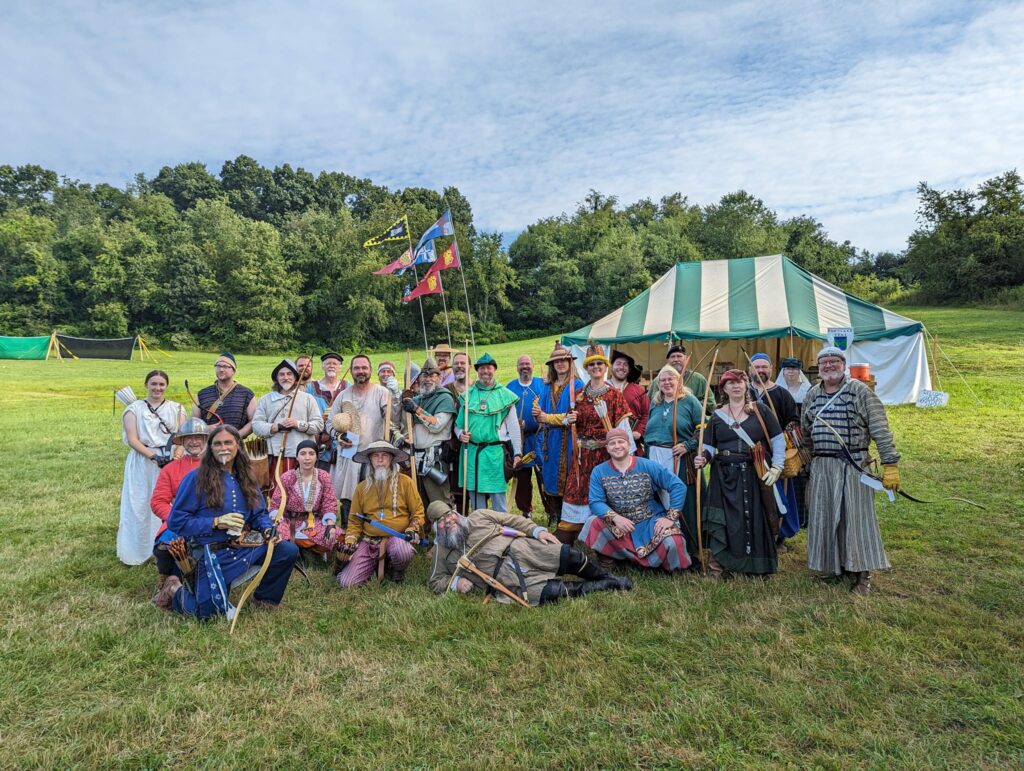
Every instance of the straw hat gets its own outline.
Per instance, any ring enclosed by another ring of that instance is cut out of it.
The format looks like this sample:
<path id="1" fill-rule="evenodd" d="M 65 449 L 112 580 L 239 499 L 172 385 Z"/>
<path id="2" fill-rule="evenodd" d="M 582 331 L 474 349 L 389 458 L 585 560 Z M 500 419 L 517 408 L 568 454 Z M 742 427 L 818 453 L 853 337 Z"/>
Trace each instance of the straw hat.
<path id="1" fill-rule="evenodd" d="M 361 424 L 359 412 L 353 403 L 347 400 L 342 402 L 339 410 L 332 419 L 332 426 L 336 432 L 341 433 L 351 432 L 357 434 L 361 433 Z"/>
<path id="2" fill-rule="evenodd" d="M 409 457 L 407 453 L 395 447 L 387 441 L 379 440 L 372 443 L 365 449 L 356 453 L 353 457 L 353 461 L 357 463 L 369 463 L 371 454 L 378 452 L 385 452 L 391 455 L 394 461 L 401 463 L 406 461 Z"/>
<path id="3" fill-rule="evenodd" d="M 556 342 L 553 351 L 545 363 L 546 365 L 550 365 L 557 361 L 564 360 L 570 361 L 575 360 L 575 357 L 570 350 L 558 342 Z"/>

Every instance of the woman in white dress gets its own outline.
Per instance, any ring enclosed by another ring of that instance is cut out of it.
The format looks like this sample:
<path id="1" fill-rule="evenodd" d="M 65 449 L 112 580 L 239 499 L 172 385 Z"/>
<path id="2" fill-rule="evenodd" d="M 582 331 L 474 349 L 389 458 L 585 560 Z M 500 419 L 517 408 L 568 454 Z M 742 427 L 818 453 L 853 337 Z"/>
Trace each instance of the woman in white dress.
<path id="1" fill-rule="evenodd" d="M 120 511 L 120 522 L 117 537 L 117 557 L 127 565 L 139 565 L 147 561 L 152 555 L 155 536 L 162 522 L 150 509 L 150 500 L 160 469 L 176 455 L 181 455 L 182 447 L 171 445 L 171 438 L 185 416 L 181 405 L 163 398 L 170 379 L 164 371 L 154 370 L 147 375 L 145 381 L 147 396 L 128 405 L 122 416 L 122 439 L 130 449 L 125 465 Z"/>

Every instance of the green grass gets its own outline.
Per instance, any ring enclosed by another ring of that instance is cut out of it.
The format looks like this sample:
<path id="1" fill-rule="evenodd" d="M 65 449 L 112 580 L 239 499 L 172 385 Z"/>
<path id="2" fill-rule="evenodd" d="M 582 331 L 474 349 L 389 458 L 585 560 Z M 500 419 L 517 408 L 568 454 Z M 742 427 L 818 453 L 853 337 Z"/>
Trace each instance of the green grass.
<path id="1" fill-rule="evenodd" d="M 913 308 L 900 310 L 924 321 L 985 403 L 980 407 L 943 361 L 940 371 L 952 404 L 947 410 L 890 409 L 907 489 L 928 501 L 963 495 L 988 506 L 983 512 L 946 499 L 932 505 L 880 504 L 880 519 L 893 570 L 876 575 L 872 597 L 856 600 L 843 587 L 817 581 L 806 570 L 802 535 L 773 580 L 723 582 L 633 574 L 638 588 L 530 611 L 481 603 L 479 597 L 433 597 L 425 587 L 427 564 L 418 558 L 405 585 L 341 592 L 322 570 L 313 569 L 311 589 L 296 575 L 281 611 L 244 611 L 234 638 L 223 623 L 200 624 L 158 612 L 151 604 L 153 565 L 127 569 L 116 560 L 114 546 L 124 449 L 110 404 L 113 388 L 130 382 L 139 394 L 150 362 L 0 362 L 5 387 L 0 394 L 0 592 L 5 619 L 0 644 L 0 767 L 328 766 L 566 767 L 909 766 L 1007 767 L 1024 765 L 1024 564 L 1021 557 L 1024 444 L 1021 421 L 1024 312 Z M 177 354 L 159 365 L 171 373 L 170 397 L 184 402 L 183 378 L 197 387 L 211 379 L 212 355 Z M 239 357 L 240 380 L 262 394 L 268 385 L 271 357 Z M 489 347 L 508 378 L 517 352 L 545 356 L 552 340 Z"/>

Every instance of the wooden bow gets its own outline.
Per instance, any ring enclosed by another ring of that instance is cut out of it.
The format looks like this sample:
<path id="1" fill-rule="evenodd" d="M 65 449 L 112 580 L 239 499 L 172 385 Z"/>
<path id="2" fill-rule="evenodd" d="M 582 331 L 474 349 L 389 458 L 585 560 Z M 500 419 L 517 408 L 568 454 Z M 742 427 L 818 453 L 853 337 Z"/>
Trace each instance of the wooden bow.
<path id="1" fill-rule="evenodd" d="M 245 603 L 260 585 L 269 567 L 275 547 L 275 542 L 272 537 L 267 543 L 265 556 L 260 569 L 244 590 L 235 609 L 235 613 L 228 634 L 233 634 L 242 609 Z M 292 429 L 284 434 L 275 470 L 275 484 L 280 492 L 281 498 L 277 513 L 273 520 L 275 526 L 280 522 L 286 510 L 288 495 L 281 478 L 281 472 L 288 440 Z M 286 418 L 291 418 L 297 397 L 301 388 L 300 377 L 297 375 Z"/>
<path id="2" fill-rule="evenodd" d="M 704 556 L 702 530 L 701 502 L 703 481 L 703 468 L 697 469 L 696 488 L 696 523 L 698 547 L 698 555 L 700 559 L 702 574 L 706 574 L 706 564 Z M 706 410 L 709 395 L 712 387 L 711 382 L 717 361 L 720 346 L 716 344 L 703 400 L 701 416 L 702 421 L 698 433 L 698 443 L 695 458 L 703 455 L 703 443 L 705 428 L 707 424 Z"/>

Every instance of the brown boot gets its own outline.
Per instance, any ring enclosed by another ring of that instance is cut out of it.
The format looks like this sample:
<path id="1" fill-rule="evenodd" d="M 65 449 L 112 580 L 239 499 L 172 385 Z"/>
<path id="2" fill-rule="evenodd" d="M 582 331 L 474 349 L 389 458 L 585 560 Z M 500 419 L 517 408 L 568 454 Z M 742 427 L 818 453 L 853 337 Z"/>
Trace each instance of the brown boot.
<path id="1" fill-rule="evenodd" d="M 724 569 L 721 565 L 713 556 L 709 554 L 707 563 L 708 575 L 710 578 L 717 579 L 721 579 L 724 573 Z"/>
<path id="2" fill-rule="evenodd" d="M 182 586 L 181 581 L 174 575 L 166 577 L 159 590 L 153 598 L 152 601 L 159 609 L 167 611 L 171 609 L 173 598 L 176 593 Z"/>
<path id="3" fill-rule="evenodd" d="M 857 578 L 855 583 L 851 589 L 851 593 L 861 596 L 866 596 L 870 593 L 871 583 L 871 576 L 869 571 L 861 571 L 856 574 Z"/>

